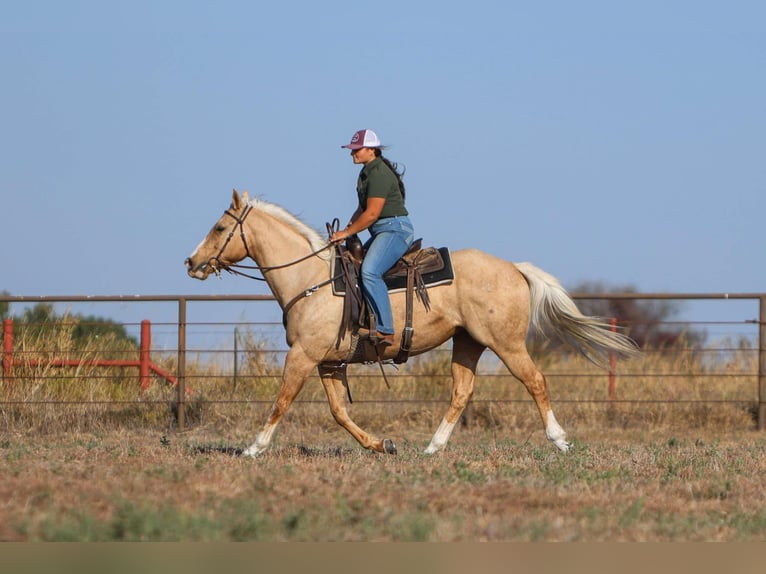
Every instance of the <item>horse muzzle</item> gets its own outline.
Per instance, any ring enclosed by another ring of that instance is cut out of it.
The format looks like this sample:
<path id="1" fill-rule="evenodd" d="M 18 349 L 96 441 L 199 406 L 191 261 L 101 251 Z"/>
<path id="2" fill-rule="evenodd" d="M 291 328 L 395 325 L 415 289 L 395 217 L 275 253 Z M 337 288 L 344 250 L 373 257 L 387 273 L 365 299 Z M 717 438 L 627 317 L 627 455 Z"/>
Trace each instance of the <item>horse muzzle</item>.
<path id="1" fill-rule="evenodd" d="M 187 258 L 184 263 L 187 269 L 187 272 L 190 277 L 200 280 L 204 280 L 213 272 L 215 272 L 215 268 L 206 261 L 198 264 L 195 264 L 191 258 Z"/>

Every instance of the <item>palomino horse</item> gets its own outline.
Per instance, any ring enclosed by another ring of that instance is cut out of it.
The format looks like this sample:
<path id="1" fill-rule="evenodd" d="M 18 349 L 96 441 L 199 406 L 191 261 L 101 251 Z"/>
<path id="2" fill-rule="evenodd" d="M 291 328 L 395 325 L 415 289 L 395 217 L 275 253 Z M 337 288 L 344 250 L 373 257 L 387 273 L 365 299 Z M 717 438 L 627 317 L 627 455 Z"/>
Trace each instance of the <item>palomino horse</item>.
<path id="1" fill-rule="evenodd" d="M 492 350 L 524 385 L 536 403 L 548 439 L 563 452 L 571 447 L 551 408 L 545 378 L 532 361 L 525 344 L 530 321 L 539 328 L 547 327 L 599 365 L 610 351 L 627 357 L 638 352 L 633 341 L 594 318 L 582 315 L 556 279 L 529 263 L 513 264 L 477 250 L 467 249 L 452 253 L 454 282 L 429 288 L 430 312 L 417 303 L 414 310 L 411 355 L 426 353 L 452 338 L 452 394 L 450 404 L 425 453 L 434 453 L 444 448 L 473 392 L 476 366 L 486 347 Z M 277 426 L 313 370 L 317 367 L 335 420 L 366 449 L 394 454 L 396 449 L 391 439 L 380 439 L 359 428 L 351 419 L 345 407 L 345 366 L 352 333 L 346 333 L 339 346 L 337 340 L 341 327 L 343 299 L 334 295 L 330 286 L 332 250 L 326 239 L 283 208 L 234 191 L 232 203 L 185 263 L 190 277 L 202 280 L 223 269 L 228 270 L 247 257 L 255 262 L 283 310 L 288 347 L 281 386 L 266 423 L 251 446 L 243 454 L 255 457 L 267 449 Z M 391 294 L 397 338 L 403 326 L 405 294 Z M 383 359 L 395 358 L 399 348 L 397 343 L 380 352 Z"/>

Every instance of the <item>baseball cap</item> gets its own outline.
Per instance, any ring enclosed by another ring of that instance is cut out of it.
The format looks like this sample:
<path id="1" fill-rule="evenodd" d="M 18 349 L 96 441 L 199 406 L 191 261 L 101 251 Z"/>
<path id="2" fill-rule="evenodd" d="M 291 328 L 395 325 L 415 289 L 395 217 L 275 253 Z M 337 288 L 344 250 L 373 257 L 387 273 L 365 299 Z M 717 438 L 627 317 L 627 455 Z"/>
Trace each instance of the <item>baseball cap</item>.
<path id="1" fill-rule="evenodd" d="M 377 135 L 374 131 L 367 129 L 363 129 L 354 133 L 349 144 L 340 147 L 355 150 L 367 147 L 368 148 L 376 148 L 381 147 L 381 143 Z"/>

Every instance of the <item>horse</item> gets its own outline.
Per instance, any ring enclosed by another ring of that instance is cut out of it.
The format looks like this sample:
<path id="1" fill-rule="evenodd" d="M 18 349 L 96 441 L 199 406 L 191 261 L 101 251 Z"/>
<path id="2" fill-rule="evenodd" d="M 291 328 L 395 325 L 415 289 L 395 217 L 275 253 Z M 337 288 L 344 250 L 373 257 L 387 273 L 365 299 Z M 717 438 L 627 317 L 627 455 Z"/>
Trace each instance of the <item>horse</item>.
<path id="1" fill-rule="evenodd" d="M 639 352 L 637 345 L 626 335 L 613 331 L 605 321 L 582 314 L 556 278 L 528 262 L 513 263 L 473 248 L 451 252 L 454 278 L 450 283 L 428 287 L 430 310 L 415 304 L 410 356 L 425 353 L 452 339 L 451 373 L 453 380 L 450 404 L 424 453 L 433 454 L 444 449 L 474 391 L 475 373 L 479 359 L 487 348 L 495 353 L 515 378 L 521 381 L 536 404 L 548 440 L 564 453 L 572 447 L 555 416 L 548 395 L 546 379 L 530 357 L 525 341 L 530 327 L 554 334 L 599 366 L 606 366 L 609 353 L 630 358 Z M 396 454 L 394 440 L 378 437 L 358 427 L 346 411 L 346 363 L 353 333 L 341 328 L 344 298 L 336 296 L 330 288 L 334 247 L 321 234 L 281 206 L 234 190 L 231 204 L 184 263 L 189 276 L 200 281 L 223 270 L 245 274 L 234 269 L 247 257 L 253 261 L 282 309 L 288 350 L 285 360 L 280 389 L 262 429 L 243 455 L 255 458 L 268 449 L 277 426 L 315 368 L 319 372 L 333 418 L 366 449 L 381 453 Z M 401 334 L 404 313 L 405 293 L 390 293 L 396 334 Z M 397 356 L 399 344 L 379 349 L 379 358 L 385 361 Z"/>

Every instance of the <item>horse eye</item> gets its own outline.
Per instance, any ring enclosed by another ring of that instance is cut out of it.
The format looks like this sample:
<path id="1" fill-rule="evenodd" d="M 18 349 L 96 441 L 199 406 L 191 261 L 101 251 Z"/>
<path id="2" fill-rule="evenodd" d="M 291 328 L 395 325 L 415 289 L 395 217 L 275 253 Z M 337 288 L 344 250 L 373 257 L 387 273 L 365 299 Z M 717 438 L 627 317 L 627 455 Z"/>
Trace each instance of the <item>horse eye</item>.
<path id="1" fill-rule="evenodd" d="M 224 225 L 218 225 L 215 227 L 215 231 L 219 233 L 220 233 L 224 232 L 226 228 L 225 227 Z"/>

